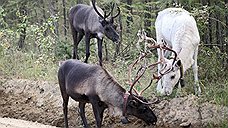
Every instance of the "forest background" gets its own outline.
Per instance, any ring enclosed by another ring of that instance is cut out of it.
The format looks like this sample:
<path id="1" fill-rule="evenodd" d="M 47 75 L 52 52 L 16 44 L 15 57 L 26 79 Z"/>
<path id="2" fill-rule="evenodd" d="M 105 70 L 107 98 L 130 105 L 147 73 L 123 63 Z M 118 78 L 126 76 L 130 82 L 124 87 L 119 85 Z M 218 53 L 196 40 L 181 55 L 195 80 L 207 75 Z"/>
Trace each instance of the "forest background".
<path id="1" fill-rule="evenodd" d="M 103 54 L 104 64 L 107 69 L 122 85 L 126 85 L 126 76 L 128 67 L 138 56 L 140 52 L 136 47 L 137 37 L 137 31 L 144 28 L 148 36 L 155 38 L 155 28 L 154 23 L 158 12 L 168 7 L 180 7 L 186 9 L 195 17 L 199 31 L 201 39 L 198 58 L 200 86 L 203 90 L 202 99 L 212 101 L 217 104 L 228 106 L 228 55 L 228 0 L 133 0 L 97 0 L 97 4 L 105 11 L 109 11 L 112 2 L 116 3 L 120 8 L 121 12 L 120 16 L 116 18 L 115 22 L 117 26 L 117 30 L 121 37 L 121 41 L 117 46 L 105 37 L 103 47 Z M 2 0 L 0 2 L 0 75 L 5 77 L 38 80 L 57 81 L 58 61 L 71 58 L 73 45 L 73 42 L 68 20 L 68 13 L 70 8 L 78 3 L 90 4 L 89 0 Z M 186 74 L 187 87 L 184 88 L 185 95 L 194 93 L 193 86 L 192 72 L 190 69 Z M 91 44 L 91 55 L 89 59 L 89 63 L 98 63 L 97 50 L 97 46 L 95 40 Z M 83 39 L 79 46 L 79 55 L 82 61 L 85 54 L 85 44 Z M 149 97 L 151 93 L 155 91 L 156 82 L 146 94 Z M 152 61 L 156 60 L 156 49 L 148 60 Z"/>

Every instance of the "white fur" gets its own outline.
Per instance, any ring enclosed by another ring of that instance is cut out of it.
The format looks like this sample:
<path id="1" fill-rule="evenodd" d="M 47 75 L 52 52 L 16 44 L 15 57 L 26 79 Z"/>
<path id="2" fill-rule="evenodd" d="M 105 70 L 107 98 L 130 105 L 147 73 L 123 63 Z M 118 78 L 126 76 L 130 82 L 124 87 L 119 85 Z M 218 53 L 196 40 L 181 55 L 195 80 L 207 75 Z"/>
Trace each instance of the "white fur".
<path id="1" fill-rule="evenodd" d="M 193 68 L 195 84 L 195 90 L 197 86 L 197 88 L 198 94 L 202 92 L 199 86 L 198 79 L 198 72 L 197 61 L 198 47 L 200 40 L 200 38 L 198 30 L 195 19 L 190 15 L 190 13 L 185 10 L 181 8 L 168 8 L 158 13 L 158 14 L 155 24 L 156 32 L 157 43 L 162 45 L 163 41 L 167 43 L 167 45 L 177 52 L 178 56 L 182 63 L 184 72 L 192 66 Z M 157 87 L 157 91 L 164 95 L 169 95 L 171 94 L 174 87 L 178 81 L 180 77 L 180 73 L 179 68 L 173 68 L 173 71 L 172 71 L 167 74 L 163 76 L 161 80 L 159 80 Z M 165 57 L 170 56 L 170 53 L 161 53 L 160 49 L 158 49 L 158 58 L 159 60 L 164 57 L 162 54 L 166 55 Z M 159 73 L 162 67 L 162 64 L 161 64 L 159 65 L 158 66 L 158 71 Z M 172 61 L 166 61 L 167 65 L 171 66 Z M 170 80 L 172 75 L 175 75 L 175 79 Z"/>
<path id="2" fill-rule="evenodd" d="M 98 32 L 97 35 L 99 39 L 102 39 L 104 36 L 104 34 L 100 32 Z"/>

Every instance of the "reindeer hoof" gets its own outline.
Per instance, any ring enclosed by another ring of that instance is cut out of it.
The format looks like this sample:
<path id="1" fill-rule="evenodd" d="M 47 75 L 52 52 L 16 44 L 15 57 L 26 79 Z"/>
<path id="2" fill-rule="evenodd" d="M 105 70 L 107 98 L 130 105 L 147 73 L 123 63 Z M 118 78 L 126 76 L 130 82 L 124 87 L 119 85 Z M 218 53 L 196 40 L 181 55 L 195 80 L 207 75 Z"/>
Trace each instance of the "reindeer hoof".
<path id="1" fill-rule="evenodd" d="M 123 117 L 122 116 L 121 121 L 123 124 L 128 124 L 129 123 L 129 119 L 128 121 L 127 117 Z"/>

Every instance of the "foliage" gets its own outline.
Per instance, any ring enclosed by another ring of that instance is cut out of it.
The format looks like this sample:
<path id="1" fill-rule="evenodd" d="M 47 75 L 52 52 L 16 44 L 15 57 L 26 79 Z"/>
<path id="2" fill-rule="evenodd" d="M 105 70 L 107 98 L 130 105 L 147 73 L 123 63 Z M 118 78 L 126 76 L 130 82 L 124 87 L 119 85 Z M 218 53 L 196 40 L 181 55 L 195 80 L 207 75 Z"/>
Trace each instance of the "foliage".
<path id="1" fill-rule="evenodd" d="M 205 97 L 206 99 L 215 101 L 215 103 L 222 104 L 228 106 L 228 82 L 226 78 L 228 77 L 227 70 L 224 66 L 224 64 L 221 60 L 225 59 L 226 61 L 228 58 L 228 57 L 226 53 L 219 51 L 221 50 L 217 47 L 213 47 L 212 49 L 206 47 L 202 47 L 200 50 L 199 63 L 200 67 L 199 68 L 201 83 L 201 84 L 203 87 L 205 93 Z"/>

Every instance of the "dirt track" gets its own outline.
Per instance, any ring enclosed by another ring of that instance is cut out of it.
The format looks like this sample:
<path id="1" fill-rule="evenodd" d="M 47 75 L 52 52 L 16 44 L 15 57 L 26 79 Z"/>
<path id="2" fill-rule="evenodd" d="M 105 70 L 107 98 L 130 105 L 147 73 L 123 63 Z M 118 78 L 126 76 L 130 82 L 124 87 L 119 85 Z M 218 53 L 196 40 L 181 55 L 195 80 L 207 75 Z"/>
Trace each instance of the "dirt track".
<path id="1" fill-rule="evenodd" d="M 0 117 L 6 117 L 31 121 L 53 126 L 62 127 L 64 126 L 62 107 L 61 108 L 62 101 L 57 83 L 52 82 L 40 81 L 35 81 L 20 79 L 10 79 L 0 78 Z M 159 104 L 151 105 L 154 109 L 155 113 L 158 117 L 157 127 L 203 127 L 210 123 L 218 124 L 220 121 L 228 119 L 228 108 L 223 106 L 217 106 L 208 102 L 204 103 L 199 103 L 199 98 L 193 95 L 186 96 L 188 97 L 175 98 L 171 100 L 162 100 Z M 110 118 L 106 111 L 104 118 L 103 127 L 120 128 L 137 128 L 144 127 L 148 128 L 153 126 L 147 126 L 140 120 L 131 117 L 131 123 L 125 125 L 120 123 L 120 119 L 116 118 L 117 119 Z M 69 106 L 69 125 L 72 127 L 82 127 L 81 121 L 77 111 L 77 103 L 70 101 Z M 91 126 L 91 127 L 95 127 L 94 117 L 93 116 L 90 105 L 87 105 L 87 118 Z M 12 128 L 22 128 L 16 124 L 15 125 L 11 123 Z M 0 122 L 0 128 L 5 127 L 5 124 Z M 34 128 L 36 128 L 37 124 L 33 125 L 29 124 L 25 126 L 30 126 L 30 125 Z"/>
<path id="2" fill-rule="evenodd" d="M 3 128 L 57 128 L 54 126 L 45 125 L 35 122 L 27 121 L 18 119 L 4 118 L 0 118 L 0 127 Z"/>

